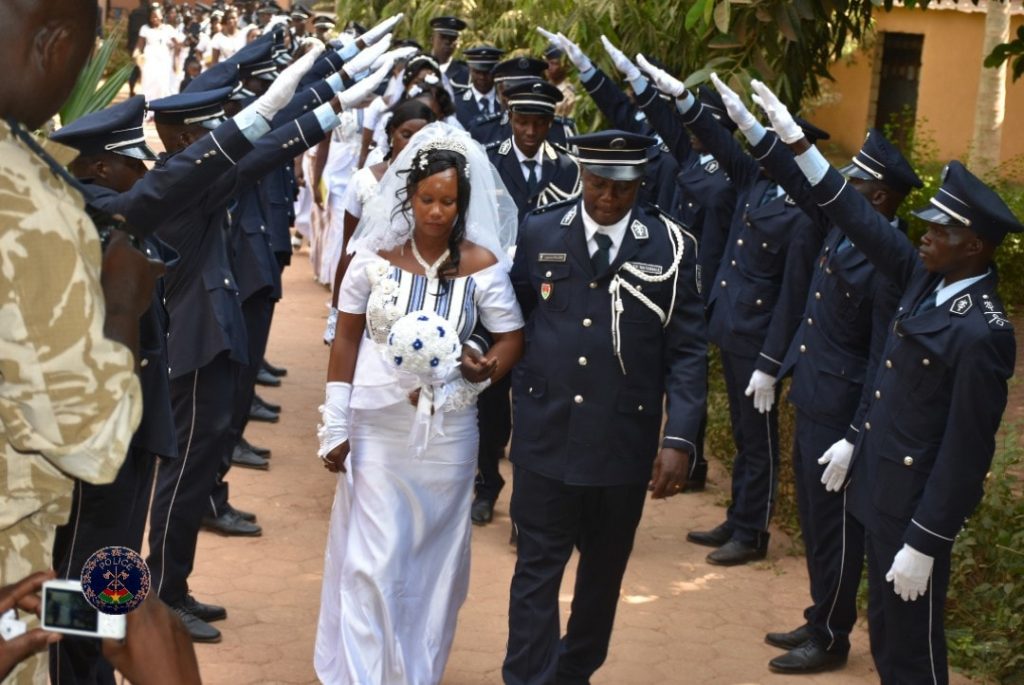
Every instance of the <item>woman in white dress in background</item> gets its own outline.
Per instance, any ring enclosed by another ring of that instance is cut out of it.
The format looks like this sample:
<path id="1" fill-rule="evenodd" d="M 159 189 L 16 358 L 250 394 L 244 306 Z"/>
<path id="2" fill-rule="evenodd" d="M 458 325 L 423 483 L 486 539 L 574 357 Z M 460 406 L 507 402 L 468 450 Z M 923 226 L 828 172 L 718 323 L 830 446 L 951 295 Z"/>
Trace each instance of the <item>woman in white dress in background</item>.
<path id="1" fill-rule="evenodd" d="M 186 38 L 178 29 L 163 22 L 163 13 L 159 5 L 154 5 L 150 11 L 148 25 L 141 27 L 137 44 L 133 56 L 139 64 L 142 73 L 141 88 L 148 102 L 176 93 L 178 84 L 175 78 L 174 63 L 174 48 L 184 45 Z"/>
<path id="2" fill-rule="evenodd" d="M 506 250 L 514 243 L 516 212 L 482 149 L 465 133 L 436 122 L 418 132 L 382 178 L 379 197 L 367 206 L 353 242 L 355 252 L 342 284 L 337 335 L 332 348 L 320 436 L 320 455 L 329 472 L 351 471 L 352 483 L 339 476 L 330 525 L 314 661 L 318 678 L 329 685 L 436 685 L 442 678 L 455 631 L 457 613 L 466 596 L 469 582 L 470 510 L 478 440 L 475 393 L 510 370 L 522 354 L 523 322 L 508 276 L 510 261 Z M 393 323 L 407 313 L 428 310 L 446 319 L 465 342 L 478 321 L 494 335 L 494 345 L 481 363 L 465 360 L 434 397 L 433 412 L 442 425 L 424 442 L 409 444 L 417 410 L 382 353 Z"/>
<path id="3" fill-rule="evenodd" d="M 346 249 L 363 214 L 363 208 L 378 195 L 379 182 L 388 169 L 392 160 L 399 156 L 413 136 L 425 126 L 437 120 L 431 108 L 418 100 L 408 100 L 394 107 L 387 128 L 387 147 L 382 161 L 358 170 L 352 175 L 338 209 L 332 208 L 332 231 L 337 243 L 330 267 L 332 271 L 332 298 L 324 339 L 328 345 L 333 341 L 336 327 L 338 299 L 342 281 L 350 257 Z M 336 219 L 335 210 L 340 212 L 342 219 L 336 227 L 333 223 Z"/>

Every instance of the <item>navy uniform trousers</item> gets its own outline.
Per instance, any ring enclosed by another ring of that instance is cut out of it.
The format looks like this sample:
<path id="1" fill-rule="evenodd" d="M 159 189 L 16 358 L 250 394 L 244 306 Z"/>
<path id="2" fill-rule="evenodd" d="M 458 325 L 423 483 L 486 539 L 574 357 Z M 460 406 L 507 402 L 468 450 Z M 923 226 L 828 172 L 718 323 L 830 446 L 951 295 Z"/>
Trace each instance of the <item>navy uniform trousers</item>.
<path id="1" fill-rule="evenodd" d="M 229 352 L 221 352 L 209 364 L 171 380 L 172 401 L 179 440 L 179 457 L 175 460 L 162 459 L 159 465 L 152 507 L 148 563 L 153 576 L 153 587 L 164 601 L 171 604 L 181 601 L 188 592 L 187 579 L 193 568 L 198 534 L 202 517 L 209 509 L 209 487 L 197 487 L 201 483 L 211 484 L 215 482 L 221 462 L 219 457 L 227 447 L 233 407 L 233 398 L 240 365 L 231 359 Z"/>

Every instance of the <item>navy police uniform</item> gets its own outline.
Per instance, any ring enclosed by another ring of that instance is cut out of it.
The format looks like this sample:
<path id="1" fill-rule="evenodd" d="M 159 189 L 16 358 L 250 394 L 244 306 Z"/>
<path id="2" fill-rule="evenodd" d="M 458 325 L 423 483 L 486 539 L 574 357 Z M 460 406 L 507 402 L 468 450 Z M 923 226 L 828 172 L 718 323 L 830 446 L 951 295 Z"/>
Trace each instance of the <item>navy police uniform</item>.
<path id="1" fill-rule="evenodd" d="M 727 172 L 738 194 L 724 254 L 708 299 L 708 338 L 720 348 L 729 401 L 733 436 L 737 451 L 733 462 L 732 497 L 725 528 L 736 545 L 755 549 L 754 556 L 765 556 L 769 526 L 778 480 L 778 417 L 776 405 L 766 414 L 759 413 L 744 393 L 776 316 L 776 336 L 787 341 L 797 327 L 802 306 L 778 301 L 784 278 L 802 278 L 805 290 L 811 264 L 822 243 L 821 229 L 765 175 L 757 161 L 750 157 L 704 105 L 696 103 L 682 116 L 683 122 Z M 822 139 L 828 135 L 804 123 L 804 128 Z M 717 562 L 714 551 L 708 561 Z"/>
<path id="2" fill-rule="evenodd" d="M 823 468 L 816 462 L 831 446 L 843 438 L 854 444 L 873 390 L 870 380 L 874 378 L 892 319 L 902 292 L 876 269 L 873 263 L 814 202 L 808 182 L 793 160 L 792 152 L 774 136 L 767 136 L 753 147 L 752 152 L 815 221 L 829 228 L 825 243 L 814 265 L 809 290 L 796 292 L 787 284 L 783 299 L 806 299 L 800 325 L 787 348 L 766 343 L 756 367 L 777 378 L 792 376 L 788 398 L 796 409 L 793 461 L 802 535 L 806 551 L 812 603 L 803 614 L 815 644 L 826 652 L 844 654 L 849 651 L 849 635 L 856 618 L 856 602 L 863 562 L 863 527 L 845 513 L 843 493 L 828 492 L 820 481 Z M 902 196 L 923 184 L 905 158 L 880 132 L 871 128 L 860 151 L 841 173 L 849 177 L 877 180 Z M 905 236 L 906 223 L 895 219 L 891 228 L 895 240 Z"/>
<path id="3" fill-rule="evenodd" d="M 501 106 L 497 96 L 497 90 L 494 86 L 478 100 L 476 89 L 469 83 L 466 88 L 454 97 L 455 115 L 464 128 L 469 130 L 474 122 L 481 117 L 485 117 L 500 111 Z M 492 72 L 504 52 L 496 47 L 485 45 L 480 45 L 464 51 L 470 71 Z"/>
<path id="4" fill-rule="evenodd" d="M 455 93 L 469 87 L 469 68 L 465 61 L 451 59 L 443 68 L 443 75 Z M 458 37 L 461 32 L 467 28 L 467 23 L 457 17 L 449 16 L 439 16 L 431 19 L 429 23 L 432 32 L 450 36 Z"/>
<path id="5" fill-rule="evenodd" d="M 514 430 L 510 455 L 515 470 L 511 513 L 519 529 L 517 565 L 511 588 L 508 651 L 503 669 L 505 683 L 586 682 L 605 660 L 621 584 L 658 447 L 678 448 L 692 454 L 706 396 L 704 365 L 706 346 L 702 304 L 696 290 L 696 242 L 680 226 L 655 208 L 636 206 L 626 218 L 618 254 L 595 270 L 585 228 L 583 200 L 577 199 L 535 210 L 521 225 L 511 279 L 527 322 L 525 355 L 513 372 Z M 599 174 L 626 169 L 638 179 L 650 139 L 618 130 L 574 138 L 585 166 Z M 559 590 L 564 566 L 575 547 L 581 551 L 571 612 L 566 636 L 559 641 Z M 664 432 L 660 440 L 663 406 L 667 408 Z M 613 318 L 613 298 L 621 304 Z M 630 167 L 614 165 L 628 158 Z"/>
<path id="6" fill-rule="evenodd" d="M 882 683 L 948 683 L 943 614 L 950 569 L 950 553 L 956 536 L 983 496 L 983 484 L 995 450 L 995 436 L 1007 402 L 1007 382 L 1013 372 L 1016 346 L 1013 331 L 996 290 L 998 278 L 994 268 L 938 299 L 939 288 L 947 285 L 941 274 L 928 272 L 912 244 L 906 241 L 833 169 L 811 190 L 819 205 L 903 294 L 887 335 L 877 376 L 869 379 L 870 401 L 856 444 L 846 492 L 846 507 L 866 531 L 869 595 L 869 623 L 872 652 Z M 997 245 L 1007 233 L 1024 229 L 1000 198 L 955 160 L 944 170 L 943 183 L 928 207 L 914 213 L 926 221 L 962 229 L 968 228 Z M 905 544 L 935 560 L 926 594 L 913 601 L 903 601 L 884 578 L 894 558 Z"/>

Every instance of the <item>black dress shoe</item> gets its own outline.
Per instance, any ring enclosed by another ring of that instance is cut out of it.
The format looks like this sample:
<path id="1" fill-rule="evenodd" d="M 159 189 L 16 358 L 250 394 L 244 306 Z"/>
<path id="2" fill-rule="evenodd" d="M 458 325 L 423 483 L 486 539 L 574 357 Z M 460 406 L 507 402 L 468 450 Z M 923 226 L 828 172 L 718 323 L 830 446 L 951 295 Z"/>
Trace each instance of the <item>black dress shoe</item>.
<path id="1" fill-rule="evenodd" d="M 272 453 L 270 449 L 257 446 L 251 444 L 243 437 L 240 441 L 240 445 L 250 450 L 260 456 L 266 459 L 270 458 Z"/>
<path id="2" fill-rule="evenodd" d="M 242 510 L 235 509 L 230 503 L 226 506 L 232 511 L 240 518 L 246 521 L 253 522 L 257 520 L 256 514 Z"/>
<path id="3" fill-rule="evenodd" d="M 735 540 L 731 540 L 707 555 L 706 559 L 709 564 L 724 566 L 732 566 L 745 564 L 749 562 L 766 558 L 767 554 L 767 539 L 761 544 L 751 545 Z"/>
<path id="4" fill-rule="evenodd" d="M 278 387 L 283 383 L 280 379 L 266 370 L 261 368 L 258 372 L 255 380 L 256 384 L 271 387 Z"/>
<path id="5" fill-rule="evenodd" d="M 846 665 L 848 656 L 847 652 L 828 652 L 813 640 L 809 640 L 801 645 L 780 656 L 776 657 L 769 662 L 769 668 L 772 672 L 798 674 L 823 672 L 841 668 Z"/>
<path id="6" fill-rule="evenodd" d="M 697 544 L 712 547 L 719 547 L 725 544 L 731 539 L 733 532 L 732 527 L 726 522 L 708 531 L 692 531 L 687 534 L 687 541 Z"/>
<path id="7" fill-rule="evenodd" d="M 485 525 L 491 522 L 493 518 L 494 501 L 482 498 L 476 498 L 472 504 L 471 511 L 471 520 L 474 525 Z"/>
<path id="8" fill-rule="evenodd" d="M 259 525 L 241 518 L 236 511 L 229 509 L 217 517 L 205 516 L 202 520 L 202 527 L 227 536 L 244 536 L 253 537 L 262 535 L 262 529 Z"/>
<path id="9" fill-rule="evenodd" d="M 225 608 L 217 605 L 202 603 L 197 600 L 190 594 L 186 594 L 185 598 L 181 601 L 180 605 L 195 616 L 205 622 L 212 622 L 227 619 L 227 613 Z"/>
<path id="10" fill-rule="evenodd" d="M 171 606 L 172 610 L 181 618 L 185 628 L 194 642 L 209 643 L 221 642 L 221 635 L 220 631 L 203 620 L 187 609 L 181 601 L 177 604 Z"/>
<path id="11" fill-rule="evenodd" d="M 812 635 L 809 625 L 805 624 L 789 632 L 770 632 L 765 635 L 765 642 L 770 645 L 779 648 L 787 650 L 791 650 L 804 644 L 807 640 L 811 639 Z"/>
<path id="12" fill-rule="evenodd" d="M 282 408 L 280 404 L 272 403 L 264 399 L 257 394 L 254 394 L 254 402 L 259 405 L 267 409 L 272 412 L 276 413 L 280 413 Z"/>
<path id="13" fill-rule="evenodd" d="M 232 452 L 231 463 L 236 466 L 263 470 L 269 469 L 269 464 L 268 460 L 258 455 L 254 451 L 244 449 L 238 444 Z"/>
<path id="14" fill-rule="evenodd" d="M 273 365 L 264 359 L 262 365 L 262 369 L 267 371 L 271 374 L 277 377 L 282 377 L 286 376 L 288 372 L 286 368 L 282 367 L 277 367 Z"/>
<path id="15" fill-rule="evenodd" d="M 250 408 L 250 412 L 249 416 L 250 420 L 273 423 L 279 422 L 280 416 L 276 413 L 272 412 L 268 409 L 253 402 Z"/>

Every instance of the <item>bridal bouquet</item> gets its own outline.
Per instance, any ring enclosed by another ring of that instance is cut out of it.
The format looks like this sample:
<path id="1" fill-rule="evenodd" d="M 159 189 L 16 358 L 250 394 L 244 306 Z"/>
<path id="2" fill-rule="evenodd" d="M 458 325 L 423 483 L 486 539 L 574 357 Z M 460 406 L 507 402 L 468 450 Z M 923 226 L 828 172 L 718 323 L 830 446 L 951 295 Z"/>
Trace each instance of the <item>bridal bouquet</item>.
<path id="1" fill-rule="evenodd" d="M 461 350 L 461 343 L 455 330 L 447 320 L 431 311 L 421 310 L 405 314 L 393 324 L 387 339 L 387 354 L 390 362 L 400 374 L 413 374 L 422 386 L 429 386 L 442 382 L 458 364 Z"/>

